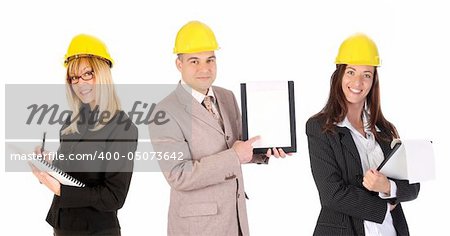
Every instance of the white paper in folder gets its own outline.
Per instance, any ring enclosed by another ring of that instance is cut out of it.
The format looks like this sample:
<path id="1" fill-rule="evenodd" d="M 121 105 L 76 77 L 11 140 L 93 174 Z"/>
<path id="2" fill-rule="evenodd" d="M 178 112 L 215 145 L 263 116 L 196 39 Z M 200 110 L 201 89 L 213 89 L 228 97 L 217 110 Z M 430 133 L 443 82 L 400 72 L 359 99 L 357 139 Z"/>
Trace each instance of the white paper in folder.
<path id="1" fill-rule="evenodd" d="M 388 177 L 399 179 L 409 180 L 410 184 L 435 179 L 435 159 L 431 141 L 425 140 L 402 140 L 402 144 L 398 150 L 391 157 L 382 168 L 380 172 Z"/>
<path id="2" fill-rule="evenodd" d="M 289 146 L 291 145 L 290 132 L 290 121 L 288 90 L 288 83 L 285 81 L 271 81 L 269 82 L 251 82 L 246 84 L 247 88 L 247 102 L 248 124 L 248 136 L 251 137 L 259 135 L 261 139 L 253 144 L 254 148 L 267 147 L 278 147 Z"/>

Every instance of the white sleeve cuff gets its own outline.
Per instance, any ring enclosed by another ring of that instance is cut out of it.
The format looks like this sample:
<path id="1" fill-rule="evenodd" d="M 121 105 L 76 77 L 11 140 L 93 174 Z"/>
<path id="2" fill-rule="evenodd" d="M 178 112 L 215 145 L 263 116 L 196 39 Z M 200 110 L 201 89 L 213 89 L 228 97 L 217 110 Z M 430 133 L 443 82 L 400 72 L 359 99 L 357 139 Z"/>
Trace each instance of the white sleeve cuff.
<path id="1" fill-rule="evenodd" d="M 390 184 L 390 195 L 384 194 L 386 193 L 381 193 L 380 191 L 379 196 L 379 197 L 384 199 L 395 198 L 396 198 L 397 187 L 395 182 L 391 180 L 389 180 Z"/>

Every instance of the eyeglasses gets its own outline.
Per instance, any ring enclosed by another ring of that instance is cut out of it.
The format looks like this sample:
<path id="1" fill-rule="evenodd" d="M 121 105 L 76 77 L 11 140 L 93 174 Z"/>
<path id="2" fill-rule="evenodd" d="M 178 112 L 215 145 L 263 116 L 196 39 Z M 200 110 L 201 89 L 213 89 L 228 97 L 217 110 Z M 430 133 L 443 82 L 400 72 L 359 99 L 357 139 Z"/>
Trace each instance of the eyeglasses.
<path id="1" fill-rule="evenodd" d="M 94 71 L 91 70 L 84 73 L 80 76 L 74 76 L 68 77 L 68 82 L 71 84 L 76 84 L 78 83 L 80 78 L 84 81 L 88 81 L 93 79 L 94 77 Z"/>

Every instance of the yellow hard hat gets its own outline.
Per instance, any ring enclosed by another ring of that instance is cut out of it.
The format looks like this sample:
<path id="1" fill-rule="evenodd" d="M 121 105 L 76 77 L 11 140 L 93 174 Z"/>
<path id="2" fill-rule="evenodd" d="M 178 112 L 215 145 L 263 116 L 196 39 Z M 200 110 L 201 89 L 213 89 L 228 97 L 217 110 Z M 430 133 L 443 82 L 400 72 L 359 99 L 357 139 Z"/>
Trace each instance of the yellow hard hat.
<path id="1" fill-rule="evenodd" d="M 373 40 L 366 35 L 361 33 L 357 33 L 347 38 L 340 46 L 338 54 L 336 58 L 335 64 L 342 64 L 361 65 L 380 66 L 380 60 L 377 47 Z"/>
<path id="2" fill-rule="evenodd" d="M 101 40 L 93 36 L 85 34 L 79 34 L 73 38 L 69 46 L 66 54 L 64 60 L 64 66 L 67 67 L 69 61 L 76 58 L 83 57 L 89 57 L 94 56 L 104 60 L 108 63 L 111 68 L 114 62 L 110 55 L 106 46 Z"/>
<path id="3" fill-rule="evenodd" d="M 207 51 L 213 51 L 219 49 L 215 36 L 212 30 L 205 24 L 201 22 L 197 21 L 191 21 L 186 24 L 178 31 L 175 42 L 175 46 L 173 52 L 177 54 L 184 53 L 195 53 Z"/>

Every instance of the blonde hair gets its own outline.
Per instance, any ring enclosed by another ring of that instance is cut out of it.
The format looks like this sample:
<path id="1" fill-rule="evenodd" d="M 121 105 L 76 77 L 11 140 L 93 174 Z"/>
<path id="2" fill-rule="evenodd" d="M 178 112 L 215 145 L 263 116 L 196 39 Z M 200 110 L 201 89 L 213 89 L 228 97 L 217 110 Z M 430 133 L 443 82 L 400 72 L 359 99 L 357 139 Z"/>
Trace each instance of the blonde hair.
<path id="1" fill-rule="evenodd" d="M 78 97 L 73 90 L 72 85 L 69 80 L 70 76 L 78 73 L 82 62 L 87 62 L 91 67 L 94 73 L 95 89 L 96 92 L 95 97 L 95 103 L 98 108 L 98 114 L 103 114 L 103 112 L 109 112 L 110 116 L 107 118 L 102 118 L 101 122 L 97 121 L 94 127 L 91 131 L 97 131 L 104 127 L 106 123 L 110 121 L 120 110 L 120 102 L 115 90 L 109 65 L 103 60 L 94 56 L 88 56 L 76 58 L 68 62 L 66 78 L 66 94 L 69 107 L 72 112 L 70 123 L 65 129 L 61 131 L 61 134 L 66 135 L 74 133 L 79 133 L 77 126 L 78 122 L 80 119 L 80 108 L 82 104 L 81 100 Z"/>

